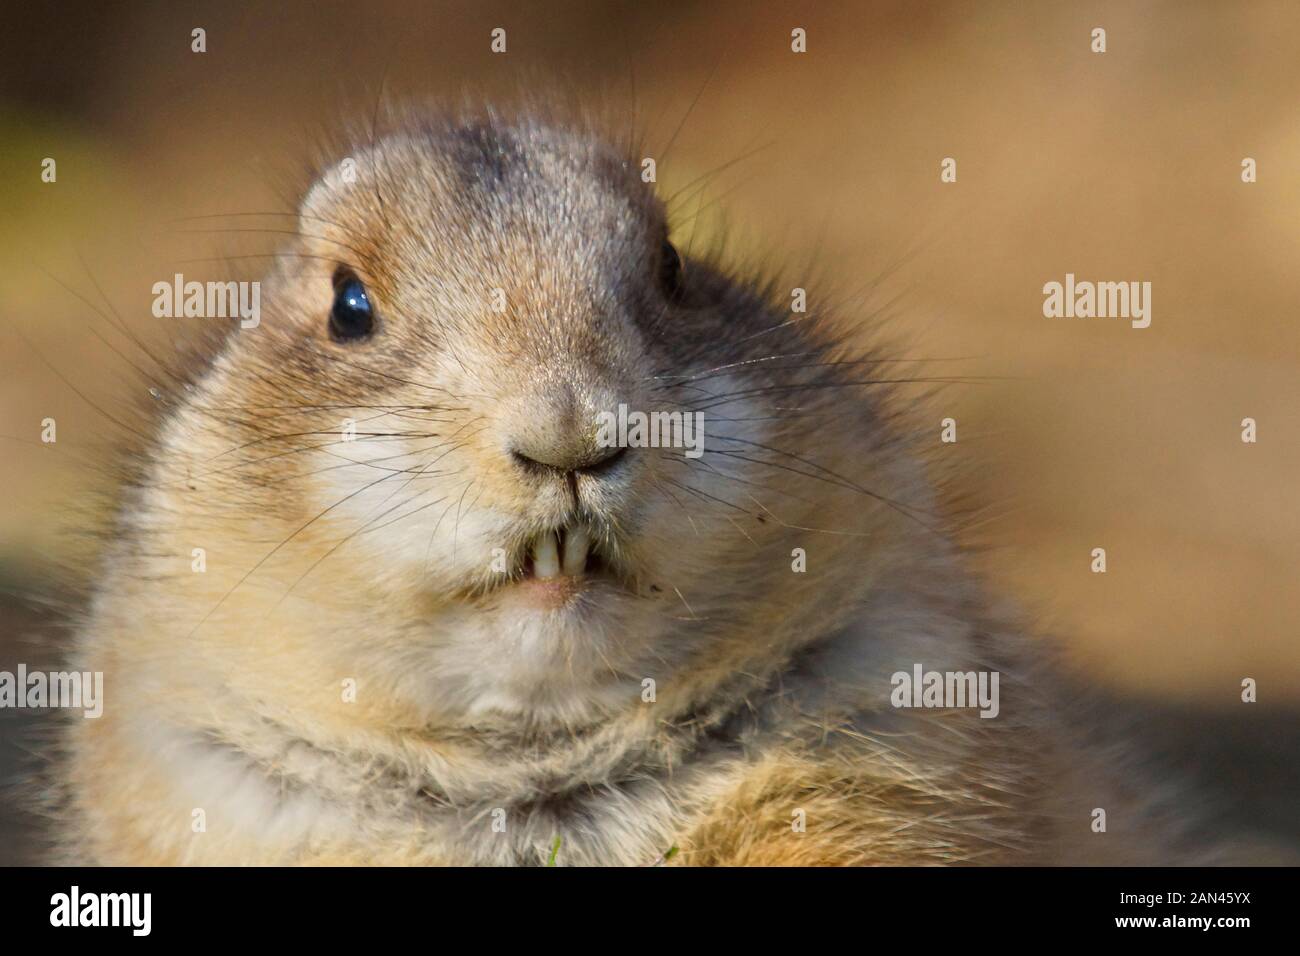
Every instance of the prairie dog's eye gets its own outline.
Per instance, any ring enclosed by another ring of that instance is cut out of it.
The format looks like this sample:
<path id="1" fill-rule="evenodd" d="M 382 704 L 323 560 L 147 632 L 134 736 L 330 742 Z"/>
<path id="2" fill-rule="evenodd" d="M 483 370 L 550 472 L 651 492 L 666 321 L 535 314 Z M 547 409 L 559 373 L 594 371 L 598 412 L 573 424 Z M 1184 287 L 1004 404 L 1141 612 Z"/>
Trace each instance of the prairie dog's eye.
<path id="1" fill-rule="evenodd" d="M 665 239 L 662 244 L 660 255 L 658 278 L 660 287 L 665 297 L 672 301 L 676 301 L 680 298 L 682 291 L 682 261 L 677 251 L 671 242 Z"/>
<path id="2" fill-rule="evenodd" d="M 364 338 L 370 334 L 374 325 L 374 311 L 363 283 L 351 272 L 342 269 L 335 277 L 334 288 L 334 299 L 329 318 L 331 335 L 338 341 L 349 341 Z"/>

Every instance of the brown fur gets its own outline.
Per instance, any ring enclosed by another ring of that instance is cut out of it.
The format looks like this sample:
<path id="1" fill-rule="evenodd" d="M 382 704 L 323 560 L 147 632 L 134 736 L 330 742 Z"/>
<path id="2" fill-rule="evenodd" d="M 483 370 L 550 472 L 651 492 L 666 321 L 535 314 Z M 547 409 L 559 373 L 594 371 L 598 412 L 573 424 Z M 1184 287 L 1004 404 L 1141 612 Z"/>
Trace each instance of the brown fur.
<path id="1" fill-rule="evenodd" d="M 936 517 L 936 498 L 887 381 L 907 372 L 846 347 L 846 323 L 818 309 L 792 317 L 779 295 L 696 255 L 687 260 L 681 301 L 665 301 L 655 284 L 667 213 L 637 175 L 639 163 L 591 133 L 523 118 L 430 119 L 400 115 L 389 132 L 357 138 L 358 183 L 321 180 L 304 200 L 297 237 L 266 282 L 261 327 L 233 335 L 163 427 L 147 473 L 131 493 L 78 644 L 77 666 L 107 673 L 106 716 L 75 724 L 63 779 L 65 856 L 102 863 L 543 863 L 559 836 L 559 863 L 646 865 L 674 846 L 673 863 L 762 865 L 992 863 L 1165 857 L 1173 843 L 1148 789 L 1122 796 L 1102 781 L 1120 770 L 1073 739 L 1045 650 L 988 607 Z M 578 479 L 579 505 L 564 486 L 511 465 L 509 442 L 588 442 L 591 413 L 621 400 L 633 408 L 707 409 L 715 426 L 696 464 L 661 449 L 640 449 L 617 479 Z M 492 546 L 517 559 L 541 529 L 584 519 L 621 583 L 567 618 L 519 611 L 488 566 Z M 890 674 L 916 663 L 935 670 L 998 669 L 1003 713 L 988 721 L 968 711 L 899 711 L 889 706 Z M 330 276 L 341 265 L 355 270 L 378 305 L 379 330 L 370 342 L 344 346 L 329 340 Z M 337 439 L 342 418 L 355 418 L 362 445 L 345 448 Z M 1090 812 L 1106 806 L 1112 832 L 1092 834 Z M 193 547 L 206 548 L 208 571 L 190 572 Z M 808 572 L 791 571 L 791 550 L 807 550 Z M 505 312 L 486 307 L 491 288 L 506 291 Z M 342 701 L 339 685 L 353 679 L 357 701 Z M 654 703 L 641 699 L 646 677 L 658 686 Z"/>

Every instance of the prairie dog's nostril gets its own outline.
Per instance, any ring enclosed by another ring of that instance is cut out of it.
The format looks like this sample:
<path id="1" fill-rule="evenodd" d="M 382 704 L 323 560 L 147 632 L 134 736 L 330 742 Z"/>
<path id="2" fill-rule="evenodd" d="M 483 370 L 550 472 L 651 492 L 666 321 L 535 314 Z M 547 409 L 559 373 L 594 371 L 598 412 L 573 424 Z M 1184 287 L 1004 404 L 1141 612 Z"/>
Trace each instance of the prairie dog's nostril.
<path id="1" fill-rule="evenodd" d="M 628 449 L 624 447 L 611 447 L 591 446 L 580 450 L 552 449 L 547 450 L 511 448 L 511 457 L 521 468 L 534 473 L 574 473 L 599 474 L 610 470 L 621 462 Z"/>
<path id="2" fill-rule="evenodd" d="M 603 457 L 586 464 L 577 470 L 587 473 L 597 474 L 610 470 L 615 467 L 622 461 L 628 450 L 626 446 L 599 447 L 598 452 L 603 453 Z"/>
<path id="3" fill-rule="evenodd" d="M 553 469 L 516 449 L 511 449 L 510 454 L 515 463 L 527 472 L 538 473 L 552 471 Z"/>

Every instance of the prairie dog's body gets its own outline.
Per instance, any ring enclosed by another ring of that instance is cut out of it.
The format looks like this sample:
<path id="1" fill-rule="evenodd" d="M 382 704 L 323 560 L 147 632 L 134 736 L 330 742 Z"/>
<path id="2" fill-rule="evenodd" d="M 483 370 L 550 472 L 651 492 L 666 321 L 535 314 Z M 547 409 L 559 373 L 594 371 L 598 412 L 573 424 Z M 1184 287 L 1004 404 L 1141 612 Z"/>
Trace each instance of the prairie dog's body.
<path id="1" fill-rule="evenodd" d="M 586 135 L 527 121 L 410 125 L 355 153 L 356 182 L 327 175 L 305 199 L 292 252 L 264 283 L 261 325 L 235 333 L 161 430 L 149 472 L 130 496 L 76 653 L 78 668 L 106 672 L 105 717 L 77 722 L 71 739 L 63 845 L 68 858 L 99 863 L 544 863 L 559 836 L 559 864 L 650 864 L 671 848 L 684 863 L 942 863 L 1160 859 L 1163 842 L 1072 741 L 1034 645 L 996 621 L 932 520 L 933 494 L 905 431 L 892 423 L 879 390 L 863 384 L 880 367 L 842 352 L 826 319 L 792 314 L 753 289 L 692 260 L 679 270 L 661 208 L 631 162 Z M 891 707 L 891 674 L 924 670 L 999 672 L 999 715 Z M 690 459 L 677 448 L 605 449 L 596 439 L 598 414 L 630 410 L 705 413 L 704 456 Z M 1097 807 L 1108 810 L 1108 834 L 1091 832 Z M 806 552 L 806 571 L 792 570 L 794 549 Z"/>

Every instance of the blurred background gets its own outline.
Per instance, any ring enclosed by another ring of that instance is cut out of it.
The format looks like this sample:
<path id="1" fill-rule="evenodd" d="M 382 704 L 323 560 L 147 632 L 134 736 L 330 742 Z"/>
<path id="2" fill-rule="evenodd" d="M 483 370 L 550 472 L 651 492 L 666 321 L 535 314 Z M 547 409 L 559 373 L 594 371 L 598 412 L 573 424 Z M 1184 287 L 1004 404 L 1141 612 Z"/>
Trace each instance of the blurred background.
<path id="1" fill-rule="evenodd" d="M 887 318 L 911 357 L 948 359 L 943 372 L 986 379 L 945 389 L 924 411 L 943 471 L 955 471 L 954 504 L 979 509 L 963 532 L 992 590 L 1020 602 L 1042 632 L 1061 637 L 1079 674 L 1136 715 L 1134 738 L 1221 794 L 1224 815 L 1300 842 L 1300 587 L 1300 330 L 1296 268 L 1300 254 L 1300 3 L 960 3 L 486 2 L 21 4 L 8 0 L 0 52 L 0 592 L 0 671 L 52 664 L 86 573 L 73 571 L 94 554 L 122 434 L 104 417 L 144 390 L 140 377 L 109 345 L 126 346 L 98 313 L 112 305 L 143 338 L 166 344 L 174 330 L 150 316 L 151 284 L 180 270 L 192 278 L 254 278 L 281 236 L 239 228 L 284 228 L 282 220 L 189 218 L 293 209 L 316 144 L 344 118 L 370 115 L 377 95 L 509 100 L 539 80 L 605 105 L 644 134 L 650 156 L 673 142 L 658 172 L 665 191 L 696 183 L 688 241 L 708 246 L 724 216 L 735 255 L 764 254 L 827 281 L 825 293 Z M 1043 285 L 1070 272 L 1082 279 L 1152 282 L 1152 324 L 1043 318 Z M 0 775 L 13 778 L 53 717 L 0 710 Z M 32 818 L 20 797 L 0 798 L 0 863 L 32 859 Z M 940 417 L 958 420 L 958 444 L 937 446 Z M 43 418 L 57 419 L 58 445 L 40 444 Z M 1089 572 L 1092 548 L 1107 548 L 1108 573 Z M 1240 703 L 1242 678 L 1258 681 L 1259 703 Z M 508 53 L 492 55 L 489 32 L 505 27 Z M 944 157 L 957 159 L 957 183 L 939 182 Z M 808 53 L 791 53 L 790 31 L 806 29 Z M 1244 417 L 1258 421 L 1258 443 L 1240 441 Z M 43 158 L 57 160 L 57 183 L 40 181 Z M 1243 158 L 1257 161 L 1258 183 L 1241 182 Z M 1106 29 L 1106 53 L 1091 52 L 1093 28 Z M 191 52 L 192 29 L 206 30 L 206 53 Z"/>

